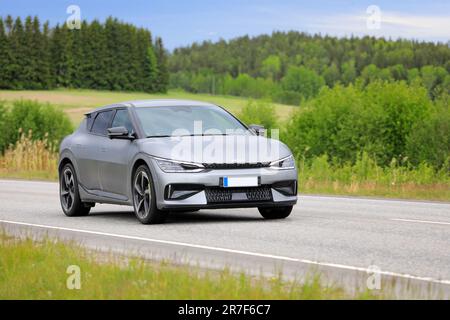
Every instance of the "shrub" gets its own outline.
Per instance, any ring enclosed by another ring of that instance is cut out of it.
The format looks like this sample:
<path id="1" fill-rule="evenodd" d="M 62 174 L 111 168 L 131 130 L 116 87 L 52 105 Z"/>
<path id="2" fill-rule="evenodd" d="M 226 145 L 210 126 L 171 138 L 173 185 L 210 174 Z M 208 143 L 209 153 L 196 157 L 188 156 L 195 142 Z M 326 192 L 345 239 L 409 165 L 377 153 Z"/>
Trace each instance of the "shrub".
<path id="1" fill-rule="evenodd" d="M 417 165 L 425 161 L 438 168 L 448 166 L 450 158 L 450 109 L 448 105 L 448 101 L 444 99 L 438 102 L 433 112 L 429 117 L 425 117 L 414 126 L 414 128 L 407 137 L 406 146 L 406 152 L 412 164 Z"/>
<path id="2" fill-rule="evenodd" d="M 283 139 L 291 148 L 296 155 L 302 155 L 307 149 L 309 157 L 314 157 L 326 154 L 342 163 L 348 162 L 355 163 L 360 152 L 365 151 L 376 160 L 377 165 L 387 166 L 393 158 L 402 159 L 411 157 L 413 150 L 407 148 L 411 136 L 419 124 L 428 119 L 434 111 L 434 107 L 424 88 L 416 86 L 410 87 L 405 82 L 398 82 L 392 83 L 377 81 L 364 88 L 358 88 L 351 85 L 347 87 L 337 86 L 332 89 L 324 88 L 316 98 L 307 102 L 292 119 L 283 133 Z M 433 139 L 443 139 L 443 132 L 438 131 Z M 423 136 L 431 133 L 422 132 Z M 424 157 L 419 160 L 430 160 Z"/>
<path id="3" fill-rule="evenodd" d="M 47 139 L 50 143 L 58 145 L 64 136 L 68 135 L 73 131 L 73 127 L 68 117 L 63 111 L 52 105 L 39 103 L 34 101 L 20 100 L 13 102 L 11 107 L 5 107 L 4 103 L 0 105 L 0 122 L 5 121 L 0 139 L 0 151 L 4 151 L 10 144 L 15 144 L 20 137 L 20 130 L 27 133 L 30 129 L 33 132 L 32 139 L 39 140 Z"/>
<path id="4" fill-rule="evenodd" d="M 285 77 L 281 80 L 281 85 L 284 91 L 288 92 L 291 97 L 292 92 L 296 92 L 300 94 L 303 98 L 307 99 L 315 96 L 319 92 L 320 88 L 325 85 L 325 80 L 314 71 L 302 66 L 300 67 L 291 66 L 288 70 Z"/>
<path id="5" fill-rule="evenodd" d="M 247 124 L 258 124 L 264 126 L 268 130 L 272 129 L 277 128 L 276 112 L 274 106 L 267 102 L 259 101 L 249 101 L 246 106 L 245 105 L 238 117 L 242 121 Z"/>

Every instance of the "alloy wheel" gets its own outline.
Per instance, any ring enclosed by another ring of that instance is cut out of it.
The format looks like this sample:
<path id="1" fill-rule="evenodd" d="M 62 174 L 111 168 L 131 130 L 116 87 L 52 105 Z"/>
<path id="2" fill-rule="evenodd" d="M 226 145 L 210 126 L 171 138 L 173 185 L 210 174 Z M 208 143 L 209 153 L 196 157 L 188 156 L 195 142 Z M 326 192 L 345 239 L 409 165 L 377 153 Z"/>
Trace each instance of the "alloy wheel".
<path id="1" fill-rule="evenodd" d="M 66 168 L 63 172 L 63 174 L 60 185 L 61 190 L 60 191 L 61 201 L 63 206 L 66 211 L 70 211 L 74 203 L 75 195 L 75 186 L 73 174 L 70 168 Z"/>
<path id="2" fill-rule="evenodd" d="M 151 200 L 151 196 L 150 181 L 146 172 L 141 170 L 135 177 L 134 186 L 134 202 L 135 208 L 137 215 L 141 218 L 146 218 L 150 212 Z"/>

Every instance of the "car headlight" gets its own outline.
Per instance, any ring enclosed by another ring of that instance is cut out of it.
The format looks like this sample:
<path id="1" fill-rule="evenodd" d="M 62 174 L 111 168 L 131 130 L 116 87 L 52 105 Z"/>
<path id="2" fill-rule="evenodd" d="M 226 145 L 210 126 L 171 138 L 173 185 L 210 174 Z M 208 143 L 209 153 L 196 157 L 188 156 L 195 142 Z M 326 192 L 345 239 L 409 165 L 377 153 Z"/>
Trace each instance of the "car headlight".
<path id="1" fill-rule="evenodd" d="M 204 170 L 204 166 L 201 164 L 186 162 L 171 160 L 159 158 L 154 158 L 161 170 L 168 173 L 192 172 L 199 172 Z"/>
<path id="2" fill-rule="evenodd" d="M 274 161 L 270 163 L 270 168 L 280 170 L 295 169 L 295 163 L 294 158 L 291 154 L 290 156 L 283 158 L 279 160 Z"/>

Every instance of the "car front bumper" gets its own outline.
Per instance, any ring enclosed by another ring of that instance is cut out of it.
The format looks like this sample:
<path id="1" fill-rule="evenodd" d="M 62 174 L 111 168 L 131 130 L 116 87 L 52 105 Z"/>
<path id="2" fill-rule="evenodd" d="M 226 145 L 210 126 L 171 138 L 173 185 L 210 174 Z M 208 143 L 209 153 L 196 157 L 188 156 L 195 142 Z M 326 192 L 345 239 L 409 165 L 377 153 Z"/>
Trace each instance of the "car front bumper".
<path id="1" fill-rule="evenodd" d="M 163 210 L 217 208 L 263 207 L 268 206 L 286 206 L 295 205 L 297 201 L 297 169 L 281 170 L 266 168 L 226 169 L 208 170 L 195 173 L 164 173 L 153 159 L 152 164 L 152 173 L 155 186 L 157 208 Z M 259 187 L 243 187 L 227 188 L 222 186 L 222 177 L 258 177 Z"/>

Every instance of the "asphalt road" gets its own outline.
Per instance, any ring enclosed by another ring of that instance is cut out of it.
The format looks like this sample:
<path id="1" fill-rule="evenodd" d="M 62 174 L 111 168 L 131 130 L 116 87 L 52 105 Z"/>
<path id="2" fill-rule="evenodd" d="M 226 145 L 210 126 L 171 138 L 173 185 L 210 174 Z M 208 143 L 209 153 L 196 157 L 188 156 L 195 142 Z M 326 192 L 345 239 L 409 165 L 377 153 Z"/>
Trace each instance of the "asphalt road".
<path id="1" fill-rule="evenodd" d="M 173 213 L 164 225 L 142 225 L 135 218 L 131 207 L 104 205 L 97 205 L 87 217 L 68 218 L 60 210 L 57 183 L 0 180 L 0 225 L 9 232 L 37 236 L 48 235 L 67 240 L 76 240 L 90 248 L 136 254 L 153 259 L 169 259 L 178 263 L 189 263 L 210 268 L 220 268 L 226 265 L 234 270 L 243 270 L 256 274 L 272 274 L 281 270 L 285 276 L 301 278 L 306 272 L 321 272 L 327 282 L 342 283 L 348 287 L 364 287 L 370 270 L 377 270 L 384 283 L 399 283 L 395 290 L 403 290 L 407 285 L 433 289 L 434 293 L 439 292 L 439 297 L 449 297 L 450 287 L 450 203 L 367 199 L 339 197 L 301 196 L 289 219 L 278 221 L 264 221 L 256 209 L 203 210 L 195 213 Z"/>

